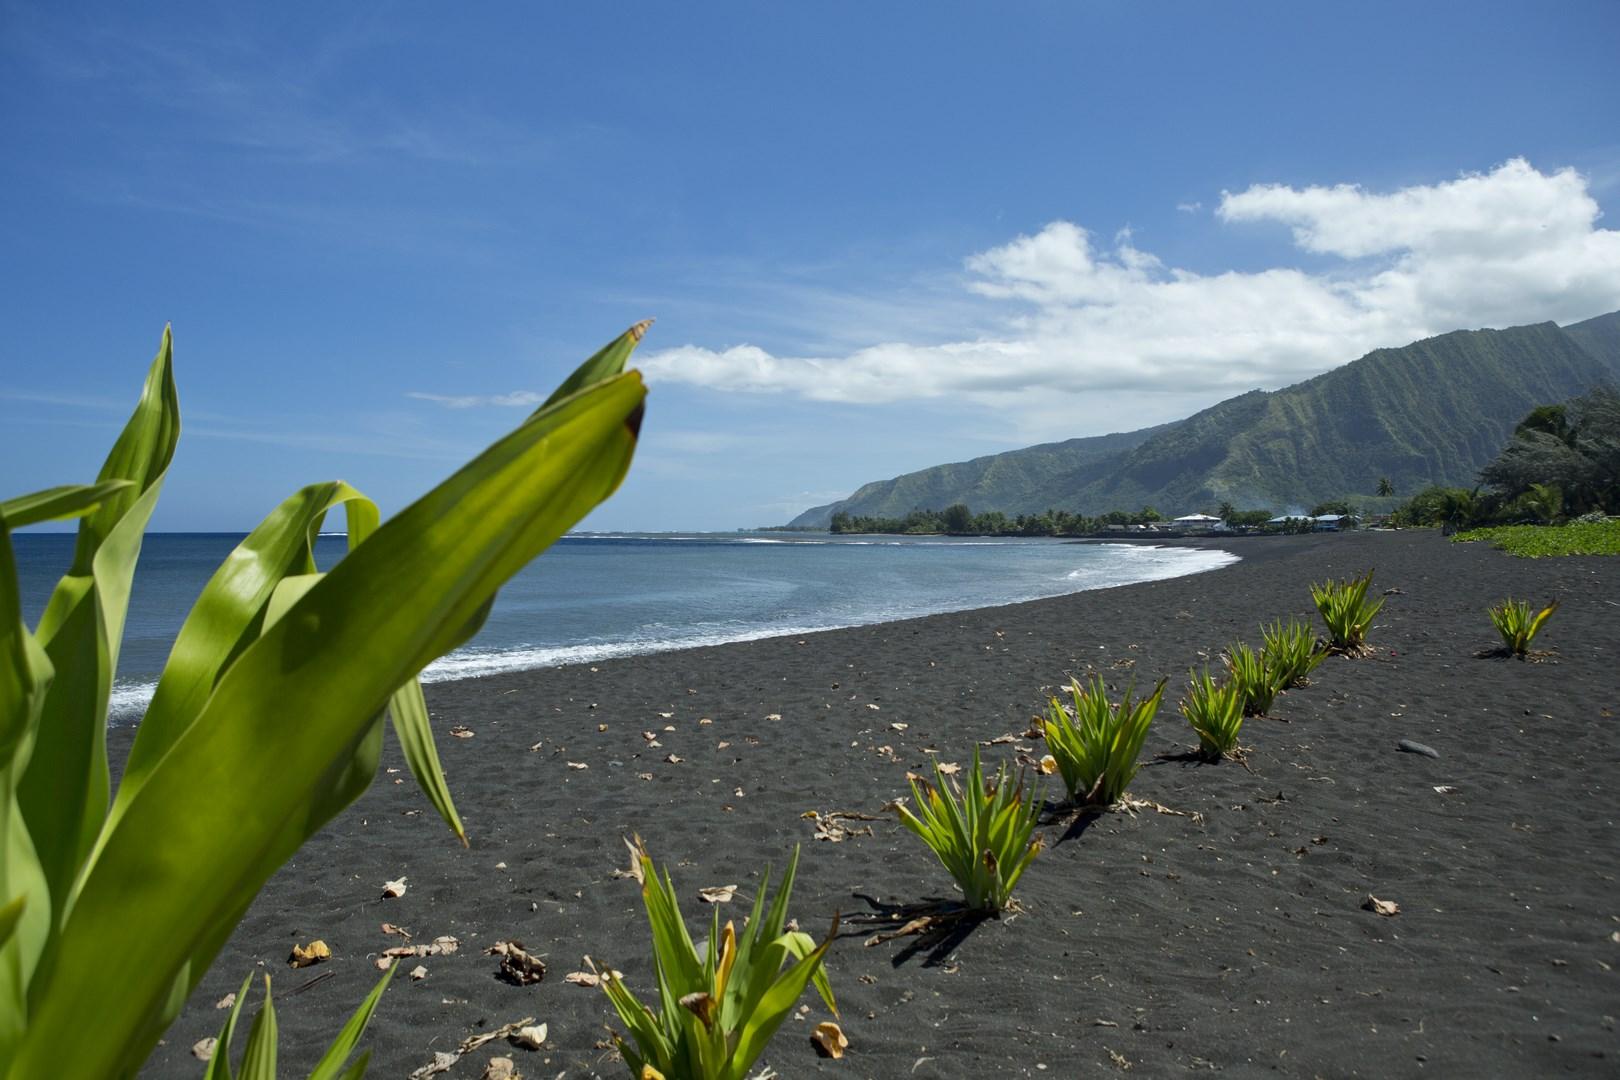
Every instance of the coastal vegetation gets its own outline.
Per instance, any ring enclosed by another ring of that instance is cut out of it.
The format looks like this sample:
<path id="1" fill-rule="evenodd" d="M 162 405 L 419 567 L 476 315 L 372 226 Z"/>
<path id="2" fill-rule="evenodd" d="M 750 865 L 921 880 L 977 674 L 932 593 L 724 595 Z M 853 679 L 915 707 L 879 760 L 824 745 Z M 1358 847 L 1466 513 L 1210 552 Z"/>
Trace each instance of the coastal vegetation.
<path id="1" fill-rule="evenodd" d="M 632 873 L 639 882 L 652 938 L 658 1009 L 644 1005 L 625 984 L 622 974 L 609 968 L 600 973 L 600 983 L 632 1038 L 630 1042 L 615 1033 L 615 1043 L 636 1080 L 743 1080 L 810 983 L 836 1017 L 838 1009 L 822 962 L 837 932 L 837 918 L 819 946 L 806 932 L 788 928 L 787 908 L 799 863 L 797 847 L 768 910 L 770 871 L 764 873 L 750 913 L 740 932 L 730 919 L 721 927 L 718 906 L 713 914 L 705 947 L 700 952 L 687 929 L 667 868 L 661 878 L 638 836 L 632 844 Z"/>
<path id="2" fill-rule="evenodd" d="M 1045 739 L 1071 801 L 1086 807 L 1110 807 L 1119 801 L 1138 771 L 1141 748 L 1160 703 L 1167 680 L 1161 679 L 1150 695 L 1133 703 L 1131 687 L 1127 689 L 1118 705 L 1110 704 L 1103 680 L 1095 675 L 1085 687 L 1076 679 L 1070 682 L 1071 707 L 1067 707 L 1056 697 L 1051 698 L 1044 725 Z"/>
<path id="3" fill-rule="evenodd" d="M 1488 615 L 1503 641 L 1505 647 L 1512 655 L 1523 658 L 1527 655 L 1529 647 L 1537 634 L 1559 605 L 1556 599 L 1539 611 L 1533 612 L 1527 602 L 1509 598 L 1488 609 Z"/>
<path id="4" fill-rule="evenodd" d="M 1384 600 L 1369 601 L 1367 595 L 1374 573 L 1370 569 L 1362 578 L 1313 584 L 1311 588 L 1313 599 L 1329 632 L 1328 647 L 1330 651 L 1352 656 L 1363 655 L 1367 649 L 1365 642 L 1373 618 L 1383 606 Z"/>
<path id="5" fill-rule="evenodd" d="M 1178 709 L 1199 738 L 1201 751 L 1207 760 L 1216 761 L 1233 752 L 1244 720 L 1246 697 L 1242 687 L 1233 678 L 1219 684 L 1212 678 L 1207 667 L 1200 673 L 1189 671 L 1190 686 Z"/>
<path id="6" fill-rule="evenodd" d="M 1620 555 L 1620 517 L 1601 520 L 1578 521 L 1556 526 L 1509 525 L 1474 529 L 1454 535 L 1453 540 L 1463 542 L 1484 541 L 1512 555 L 1529 558 L 1574 555 Z"/>
<path id="7" fill-rule="evenodd" d="M 1280 674 L 1269 665 L 1246 643 L 1236 642 L 1229 646 L 1225 655 L 1229 679 L 1242 697 L 1244 715 L 1264 716 L 1269 712 L 1280 686 Z"/>
<path id="8" fill-rule="evenodd" d="M 1262 664 L 1280 692 L 1306 683 L 1310 674 L 1327 655 L 1319 649 L 1310 627 L 1291 617 L 1286 627 L 1280 619 L 1261 627 L 1263 646 L 1261 652 Z"/>
<path id="9" fill-rule="evenodd" d="M 961 889 L 967 911 L 995 914 L 1009 905 L 1014 886 L 1041 849 L 1043 841 L 1033 833 L 1040 813 L 1036 790 L 1026 788 L 1022 773 L 1014 785 L 1003 764 L 989 783 L 984 777 L 977 747 L 965 785 L 951 784 L 936 760 L 933 783 L 915 776 L 909 781 L 916 811 L 896 803 L 901 822 L 930 848 Z"/>
<path id="10" fill-rule="evenodd" d="M 458 837 L 464 834 L 443 778 L 416 675 L 426 664 L 469 639 L 483 623 L 499 587 L 618 487 L 635 451 L 645 393 L 639 374 L 623 367 L 647 327 L 639 323 L 582 364 L 536 412 L 445 481 L 384 524 L 374 503 L 341 481 L 312 485 L 290 496 L 241 543 L 205 587 L 179 633 L 113 794 L 105 735 L 108 702 L 142 538 L 179 440 L 180 418 L 167 328 L 136 407 L 93 484 L 60 487 L 0 503 L 0 976 L 0 1060 L 7 1080 L 59 1075 L 67 1053 L 75 1076 L 132 1076 L 195 988 L 264 883 L 316 832 L 367 788 L 376 772 L 388 715 L 419 787 Z M 80 522 L 74 559 L 32 630 L 23 620 L 11 529 L 74 517 Z M 314 541 L 327 514 L 340 507 L 346 512 L 349 553 L 325 574 L 314 564 Z M 274 1015 L 267 998 L 248 1043 L 256 1070 L 273 1058 Z M 410 582 L 409 603 L 395 603 L 401 582 Z"/>
<path id="11" fill-rule="evenodd" d="M 1088 536 L 1107 532 L 1112 527 L 1142 526 L 1166 522 L 1165 516 L 1152 506 L 1144 506 L 1135 511 L 1114 510 L 1092 517 L 1052 508 L 1038 514 L 1022 514 L 1012 517 L 997 511 L 975 513 L 966 504 L 956 503 L 940 511 L 915 509 L 900 517 L 855 516 L 841 511 L 831 516 L 828 531 L 837 534 L 944 535 L 973 536 Z M 1268 509 L 1232 510 L 1220 515 L 1231 527 L 1253 528 L 1266 526 L 1273 514 Z"/>

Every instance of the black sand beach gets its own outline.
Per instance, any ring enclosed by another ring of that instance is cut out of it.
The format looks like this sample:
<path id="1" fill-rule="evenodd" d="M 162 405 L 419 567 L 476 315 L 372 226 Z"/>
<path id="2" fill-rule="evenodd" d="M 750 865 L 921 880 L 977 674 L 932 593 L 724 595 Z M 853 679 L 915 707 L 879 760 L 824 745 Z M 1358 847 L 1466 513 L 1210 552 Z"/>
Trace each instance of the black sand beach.
<path id="1" fill-rule="evenodd" d="M 967 763 L 975 743 L 1021 732 L 1066 677 L 1097 670 L 1118 687 L 1172 677 L 1145 758 L 1196 743 L 1174 707 L 1188 672 L 1239 636 L 1258 646 L 1260 621 L 1291 614 L 1316 620 L 1308 583 L 1376 568 L 1375 593 L 1393 589 L 1371 635 L 1376 658 L 1330 660 L 1243 733 L 1249 766 L 1150 760 L 1132 786 L 1133 794 L 1200 817 L 1111 813 L 1078 828 L 1060 814 L 1044 830 L 1049 844 L 1018 886 L 1023 911 L 932 947 L 910 938 L 864 947 L 874 927 L 846 925 L 827 962 L 851 1048 L 842 1062 L 818 1060 L 807 1037 L 826 1010 L 811 993 L 805 1018 L 787 1022 L 763 1059 L 782 1076 L 908 1077 L 1253 1074 L 1338 1077 L 1615 1076 L 1620 1063 L 1620 559 L 1523 560 L 1421 531 L 1229 541 L 1242 563 L 1206 574 L 994 609 L 427 687 L 446 770 L 472 841 L 464 851 L 417 793 L 391 744 L 373 788 L 284 867 L 261 895 L 142 1075 L 196 1077 L 190 1047 L 222 1024 L 214 1004 L 259 965 L 275 977 L 284 1075 L 303 1075 L 376 978 L 384 921 L 408 928 L 419 943 L 454 934 L 459 952 L 421 960 L 426 978 L 395 977 L 370 1029 L 374 1077 L 403 1077 L 467 1037 L 529 1016 L 550 1026 L 542 1052 L 488 1044 L 442 1075 L 475 1079 L 498 1052 L 532 1078 L 628 1076 L 606 1040 L 617 1019 L 602 991 L 566 983 L 585 955 L 622 970 L 644 1001 L 652 990 L 646 924 L 635 885 L 612 874 L 628 863 L 621 837 L 639 832 L 658 864 L 670 866 L 697 937 L 699 887 L 738 884 L 737 919 L 767 862 L 781 870 L 795 843 L 804 848 L 791 911 L 818 938 L 832 920 L 955 893 L 932 854 L 879 808 L 934 760 Z M 1541 664 L 1475 657 L 1497 642 L 1484 608 L 1506 596 L 1563 603 L 1536 644 L 1556 652 Z M 546 957 L 551 971 L 538 986 L 503 983 L 485 947 L 511 937 Z M 877 814 L 870 834 L 819 842 L 808 811 Z M 334 958 L 316 968 L 289 970 L 288 950 L 316 937 L 330 944 Z M 1401 905 L 1392 919 L 1362 909 L 1369 892 Z M 1402 738 L 1433 746 L 1438 759 L 1398 751 Z M 383 882 L 404 876 L 405 896 L 381 900 Z M 1005 742 L 983 750 L 991 763 L 1014 755 Z"/>

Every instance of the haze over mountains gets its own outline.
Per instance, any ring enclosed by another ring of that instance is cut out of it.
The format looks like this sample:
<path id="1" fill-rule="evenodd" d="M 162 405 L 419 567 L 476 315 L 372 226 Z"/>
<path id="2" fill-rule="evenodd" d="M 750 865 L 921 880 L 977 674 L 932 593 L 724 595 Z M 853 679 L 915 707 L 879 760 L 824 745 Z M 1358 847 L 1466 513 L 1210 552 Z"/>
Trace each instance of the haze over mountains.
<path id="1" fill-rule="evenodd" d="M 1620 382 L 1620 311 L 1562 328 L 1551 322 L 1495 330 L 1457 331 L 1396 348 L 1380 349 L 1334 370 L 1277 391 L 1252 390 L 1169 425 L 1045 444 L 921 470 L 865 485 L 844 500 L 806 510 L 789 527 L 825 528 L 836 511 L 858 516 L 901 517 L 915 508 L 939 509 L 961 501 L 977 512 L 1038 513 L 1055 508 L 1092 515 L 1150 505 L 1169 515 L 1211 509 L 1223 502 L 1286 512 L 1330 499 L 1372 501 L 1381 477 L 1386 479 L 1404 496 L 1430 485 L 1473 486 L 1478 470 L 1499 453 L 1518 421 L 1536 405 L 1566 400 L 1604 382 Z"/>

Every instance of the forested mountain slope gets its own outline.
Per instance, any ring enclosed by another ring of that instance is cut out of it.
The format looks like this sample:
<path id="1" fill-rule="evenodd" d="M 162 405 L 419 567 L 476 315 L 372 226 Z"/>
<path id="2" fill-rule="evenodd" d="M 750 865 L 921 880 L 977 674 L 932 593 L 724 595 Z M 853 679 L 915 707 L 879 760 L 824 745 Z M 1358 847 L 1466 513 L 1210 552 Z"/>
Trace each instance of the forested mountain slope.
<path id="1" fill-rule="evenodd" d="M 1566 400 L 1604 381 L 1620 381 L 1620 316 L 1620 311 L 1560 329 L 1553 322 L 1498 330 L 1457 331 L 1396 348 L 1380 349 L 1332 371 L 1275 392 L 1251 391 L 1172 424 L 1146 430 L 1042 445 L 924 470 L 865 485 L 846 500 L 807 511 L 790 523 L 802 527 L 824 526 L 836 510 L 862 516 L 899 517 L 916 508 L 938 509 L 960 501 L 978 512 L 1039 513 L 1052 507 L 1091 515 L 1150 505 L 1169 515 L 1209 509 L 1223 501 L 1287 511 L 1330 499 L 1372 497 L 1383 477 L 1405 495 L 1430 484 L 1471 486 L 1479 469 L 1500 451 L 1515 425 L 1534 405 Z"/>

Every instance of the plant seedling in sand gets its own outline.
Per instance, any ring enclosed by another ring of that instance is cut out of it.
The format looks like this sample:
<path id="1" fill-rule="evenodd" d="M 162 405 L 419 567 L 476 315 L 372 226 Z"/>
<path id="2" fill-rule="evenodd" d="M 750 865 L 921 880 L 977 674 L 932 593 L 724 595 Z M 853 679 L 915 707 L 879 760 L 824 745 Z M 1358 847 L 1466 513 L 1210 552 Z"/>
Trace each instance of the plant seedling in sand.
<path id="1" fill-rule="evenodd" d="M 1488 609 L 1489 617 L 1502 639 L 1507 650 L 1515 656 L 1522 658 L 1526 656 L 1530 645 L 1538 632 L 1560 604 L 1556 599 L 1538 612 L 1532 613 L 1528 603 L 1510 598 Z"/>
<path id="2" fill-rule="evenodd" d="M 1015 884 L 1043 846 L 1041 839 L 1033 835 L 1039 811 L 1035 790 L 1026 792 L 1022 773 L 1014 786 L 1002 765 L 992 781 L 985 782 L 977 748 L 966 784 L 958 789 L 948 783 L 935 762 L 935 782 L 911 779 L 912 796 L 917 806 L 915 814 L 903 805 L 897 807 L 902 823 L 925 842 L 961 888 L 968 911 L 998 913 L 1008 905 Z"/>
<path id="3" fill-rule="evenodd" d="M 1363 578 L 1311 585 L 1313 600 L 1329 630 L 1329 650 L 1349 656 L 1365 655 L 1369 651 L 1364 641 L 1372 620 L 1385 600 L 1368 601 L 1367 594 L 1374 573 L 1370 569 Z"/>
<path id="4" fill-rule="evenodd" d="M 1217 761 L 1235 750 L 1245 714 L 1245 699 L 1241 688 L 1234 679 L 1218 685 L 1211 677 L 1206 666 L 1201 675 L 1189 670 L 1190 685 L 1187 695 L 1178 708 L 1200 740 L 1201 751 L 1208 760 Z"/>
<path id="5" fill-rule="evenodd" d="M 1070 800 L 1086 807 L 1110 807 L 1119 801 L 1137 772 L 1140 752 L 1168 681 L 1162 678 L 1150 696 L 1134 704 L 1129 687 L 1118 706 L 1110 705 L 1102 678 L 1094 676 L 1088 687 L 1071 680 L 1072 717 L 1057 697 L 1051 698 L 1044 729 L 1047 744 L 1062 777 Z"/>
<path id="6" fill-rule="evenodd" d="M 1227 647 L 1226 662 L 1230 684 L 1236 687 L 1242 698 L 1244 715 L 1263 716 L 1269 712 L 1279 688 L 1278 675 L 1245 643 L 1239 642 Z"/>
<path id="7" fill-rule="evenodd" d="M 0 939 L 0 1080 L 61 1076 L 66 1053 L 76 1077 L 132 1077 L 204 975 L 262 885 L 315 833 L 368 787 L 377 769 L 388 714 L 407 763 L 429 800 L 459 837 L 463 832 L 440 769 L 417 672 L 479 630 L 501 585 L 615 490 L 630 465 L 646 394 L 638 373 L 622 369 L 646 327 L 640 323 L 590 358 L 532 416 L 386 524 L 373 503 L 341 481 L 312 485 L 290 496 L 239 544 L 204 588 L 176 639 L 112 796 L 105 736 L 108 703 L 141 541 L 178 441 L 180 422 L 167 329 L 138 404 L 93 484 L 55 488 L 0 503 Z M 40 522 L 81 518 L 74 559 L 32 631 L 23 620 L 11 530 Z M 328 511 L 345 509 L 349 552 L 329 572 L 318 573 L 313 546 Z M 273 1025 L 268 1008 L 255 1024 Z"/>
<path id="8" fill-rule="evenodd" d="M 1271 674 L 1279 692 L 1298 686 L 1308 685 L 1307 677 L 1325 659 L 1326 653 L 1317 648 L 1315 637 L 1308 625 L 1291 618 L 1286 628 L 1279 619 L 1269 625 L 1261 627 L 1263 642 L 1261 653 L 1262 664 Z"/>
<path id="9" fill-rule="evenodd" d="M 622 975 L 610 969 L 601 973 L 601 984 L 635 1044 L 615 1034 L 616 1044 L 636 1080 L 743 1080 L 811 982 L 835 1017 L 838 1011 L 822 964 L 838 927 L 836 916 L 826 939 L 819 946 L 804 932 L 783 930 L 798 859 L 797 847 L 769 911 L 764 910 L 770 875 L 767 868 L 750 915 L 740 933 L 729 920 L 722 929 L 716 909 L 705 950 L 701 953 L 688 934 L 667 869 L 661 880 L 638 836 L 632 846 L 632 872 L 639 880 L 652 934 L 659 1012 L 643 1005 L 625 985 Z"/>

